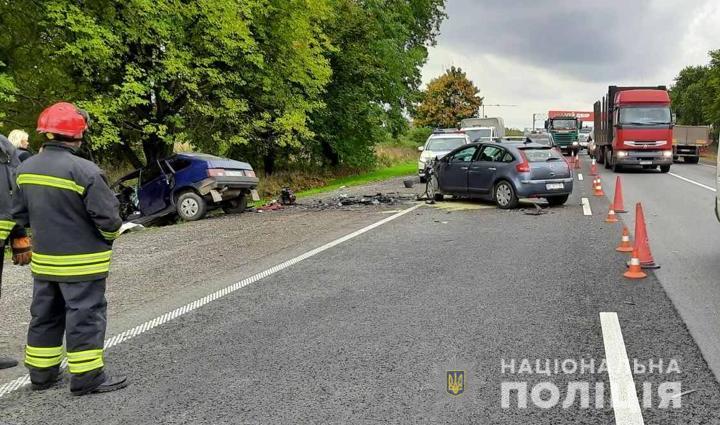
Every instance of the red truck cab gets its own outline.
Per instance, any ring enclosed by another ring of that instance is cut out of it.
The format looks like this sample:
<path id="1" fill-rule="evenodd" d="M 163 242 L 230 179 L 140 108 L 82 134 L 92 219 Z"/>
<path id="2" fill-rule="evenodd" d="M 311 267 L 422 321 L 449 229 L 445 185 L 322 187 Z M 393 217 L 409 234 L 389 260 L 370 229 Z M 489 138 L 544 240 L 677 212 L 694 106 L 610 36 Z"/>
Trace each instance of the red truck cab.
<path id="1" fill-rule="evenodd" d="M 599 128 L 601 134 L 596 134 L 597 157 L 598 162 L 615 171 L 624 166 L 635 165 L 650 169 L 660 167 L 661 172 L 668 172 L 673 161 L 672 138 L 672 116 L 670 108 L 670 98 L 666 89 L 662 86 L 651 88 L 637 88 L 610 86 L 608 94 L 601 102 L 596 102 L 596 133 Z"/>

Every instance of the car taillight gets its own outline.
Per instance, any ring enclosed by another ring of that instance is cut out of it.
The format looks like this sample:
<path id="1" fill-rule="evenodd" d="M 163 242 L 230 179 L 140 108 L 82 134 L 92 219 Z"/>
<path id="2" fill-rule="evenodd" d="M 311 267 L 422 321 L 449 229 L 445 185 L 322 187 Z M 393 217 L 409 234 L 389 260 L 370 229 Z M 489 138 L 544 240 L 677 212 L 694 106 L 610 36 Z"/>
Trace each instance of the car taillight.
<path id="1" fill-rule="evenodd" d="M 256 177 L 256 175 L 254 171 L 252 170 L 244 170 L 244 171 L 245 176 L 252 177 Z"/>
<path id="2" fill-rule="evenodd" d="M 530 165 L 525 154 L 521 151 L 520 153 L 521 161 L 520 163 L 516 164 L 516 170 L 519 172 L 530 172 Z"/>
<path id="3" fill-rule="evenodd" d="M 212 169 L 212 168 L 207 170 L 207 173 L 209 177 L 214 177 L 225 176 L 225 169 L 217 168 Z"/>

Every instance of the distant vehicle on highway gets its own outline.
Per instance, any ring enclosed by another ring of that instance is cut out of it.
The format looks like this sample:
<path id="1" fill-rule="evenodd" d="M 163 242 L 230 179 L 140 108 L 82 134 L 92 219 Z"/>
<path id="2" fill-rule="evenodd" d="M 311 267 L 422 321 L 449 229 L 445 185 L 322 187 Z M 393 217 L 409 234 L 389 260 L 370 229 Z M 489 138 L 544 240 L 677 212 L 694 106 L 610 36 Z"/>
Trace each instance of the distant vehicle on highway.
<path id="1" fill-rule="evenodd" d="M 594 139 L 596 146 L 595 156 L 598 163 L 617 171 L 622 167 L 628 165 L 638 165 L 649 170 L 659 167 L 661 172 L 668 173 L 673 162 L 672 131 L 673 122 L 670 107 L 670 98 L 665 86 L 641 87 L 627 87 L 609 86 L 607 94 L 594 104 Z"/>
<path id="2" fill-rule="evenodd" d="M 536 143 L 553 147 L 558 148 L 551 133 L 545 132 L 532 132 L 525 135 L 526 139 Z"/>
<path id="3" fill-rule="evenodd" d="M 555 116 L 545 121 L 545 129 L 552 134 L 555 142 L 562 151 L 571 154 L 577 154 L 579 150 L 579 140 L 578 131 L 580 121 L 574 116 Z"/>
<path id="4" fill-rule="evenodd" d="M 465 132 L 455 129 L 438 129 L 431 134 L 426 141 L 425 145 L 418 147 L 418 149 L 421 153 L 418 163 L 418 174 L 421 182 L 426 183 L 425 169 L 428 161 L 441 158 L 447 153 L 460 146 L 471 143 L 471 141 Z"/>
<path id="5" fill-rule="evenodd" d="M 673 128 L 673 160 L 678 161 L 681 157 L 685 163 L 698 164 L 700 157 L 700 150 L 704 147 L 709 146 L 711 142 L 710 134 L 711 126 L 701 126 L 675 125 Z"/>
<path id="6" fill-rule="evenodd" d="M 482 118 L 469 118 L 461 120 L 459 127 L 462 129 L 479 128 L 477 127 L 493 128 L 493 133 L 492 137 L 495 138 L 500 137 L 500 138 L 505 136 L 505 127 L 503 118 L 499 117 L 486 117 Z M 471 141 L 473 140 L 471 137 Z"/>
<path id="7" fill-rule="evenodd" d="M 535 197 L 546 198 L 549 204 L 554 206 L 564 204 L 573 190 L 573 175 L 569 165 L 564 159 L 561 153 L 549 146 L 531 142 L 517 143 L 475 143 L 455 149 L 433 164 L 434 171 L 429 184 L 434 199 L 440 201 L 447 195 L 466 196 L 494 201 L 499 208 L 505 209 L 516 208 L 520 198 Z"/>
<path id="8" fill-rule="evenodd" d="M 589 142 L 589 140 L 592 129 L 591 127 L 582 127 L 579 131 L 579 147 L 582 149 L 587 149 Z"/>
<path id="9" fill-rule="evenodd" d="M 469 127 L 459 129 L 464 132 L 468 137 L 471 142 L 478 142 L 489 141 L 493 140 L 497 136 L 495 128 L 491 127 Z"/>
<path id="10" fill-rule="evenodd" d="M 201 153 L 181 153 L 153 162 L 122 177 L 111 186 L 120 202 L 121 219 L 146 225 L 160 218 L 172 215 L 179 215 L 183 220 L 190 221 L 202 219 L 210 208 L 221 208 L 228 213 L 238 213 L 245 210 L 250 195 L 255 201 L 259 199 L 256 189 L 259 180 L 250 164 L 243 162 Z"/>

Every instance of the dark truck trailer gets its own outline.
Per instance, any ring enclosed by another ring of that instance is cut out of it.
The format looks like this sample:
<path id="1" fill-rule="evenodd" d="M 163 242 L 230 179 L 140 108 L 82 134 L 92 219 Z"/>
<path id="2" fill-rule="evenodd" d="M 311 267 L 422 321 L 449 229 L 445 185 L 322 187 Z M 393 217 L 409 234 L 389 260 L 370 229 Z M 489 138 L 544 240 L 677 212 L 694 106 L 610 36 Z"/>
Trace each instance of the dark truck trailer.
<path id="1" fill-rule="evenodd" d="M 698 164 L 700 155 L 700 149 L 710 145 L 710 126 L 697 126 L 675 125 L 673 129 L 673 158 L 676 161 L 682 158 L 685 163 Z"/>
<path id="2" fill-rule="evenodd" d="M 673 161 L 672 138 L 672 118 L 670 110 L 670 99 L 665 86 L 627 87 L 609 86 L 607 94 L 594 104 L 595 121 L 594 126 L 596 151 L 594 155 L 599 163 L 615 171 L 627 165 L 637 165 L 649 169 L 659 167 L 662 172 L 668 172 Z"/>

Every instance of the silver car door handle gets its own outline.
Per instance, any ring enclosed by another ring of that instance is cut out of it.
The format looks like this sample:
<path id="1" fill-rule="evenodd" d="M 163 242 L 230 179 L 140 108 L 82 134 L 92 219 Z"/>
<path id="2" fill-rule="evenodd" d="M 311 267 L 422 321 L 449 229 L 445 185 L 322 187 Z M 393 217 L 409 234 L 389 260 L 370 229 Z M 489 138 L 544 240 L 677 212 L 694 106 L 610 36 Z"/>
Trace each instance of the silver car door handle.
<path id="1" fill-rule="evenodd" d="M 492 171 L 496 171 L 497 169 L 494 167 L 489 167 L 488 170 Z"/>

